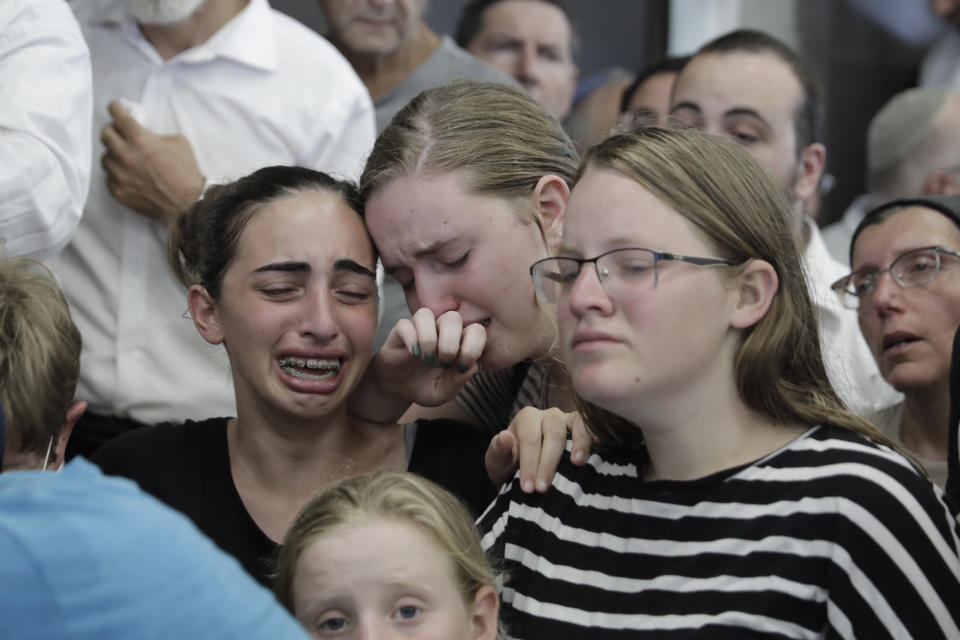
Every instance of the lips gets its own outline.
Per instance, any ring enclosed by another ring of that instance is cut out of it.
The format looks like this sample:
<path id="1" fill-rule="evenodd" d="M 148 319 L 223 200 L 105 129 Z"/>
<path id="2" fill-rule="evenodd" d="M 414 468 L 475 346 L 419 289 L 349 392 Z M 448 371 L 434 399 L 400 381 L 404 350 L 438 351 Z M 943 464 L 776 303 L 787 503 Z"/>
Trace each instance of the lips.
<path id="1" fill-rule="evenodd" d="M 280 367 L 285 373 L 301 379 L 315 381 L 326 380 L 336 376 L 342 365 L 342 359 L 327 359 L 286 357 L 279 360 Z"/>
<path id="2" fill-rule="evenodd" d="M 883 351 L 885 352 L 905 344 L 917 341 L 921 339 L 915 335 L 908 332 L 901 331 L 897 331 L 885 335 L 883 339 L 882 346 Z"/>
<path id="3" fill-rule="evenodd" d="M 342 369 L 346 359 L 343 354 L 328 350 L 324 352 L 308 353 L 304 352 L 296 353 L 284 353 L 276 360 L 282 372 L 294 378 L 307 382 L 319 382 L 332 380 L 338 376 Z"/>
<path id="4" fill-rule="evenodd" d="M 604 332 L 589 330 L 583 330 L 575 333 L 571 342 L 572 349 L 584 348 L 591 345 L 597 345 L 605 343 L 618 343 L 621 341 Z"/>

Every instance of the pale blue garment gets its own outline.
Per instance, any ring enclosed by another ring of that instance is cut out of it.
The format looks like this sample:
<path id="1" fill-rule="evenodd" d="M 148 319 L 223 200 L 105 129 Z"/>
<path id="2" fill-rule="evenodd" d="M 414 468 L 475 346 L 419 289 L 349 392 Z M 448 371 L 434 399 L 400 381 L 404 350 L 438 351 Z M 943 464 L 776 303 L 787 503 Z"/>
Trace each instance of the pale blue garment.
<path id="1" fill-rule="evenodd" d="M 0 474 L 0 638 L 142 639 L 163 638 L 307 638 L 305 633 L 271 594 L 253 581 L 233 558 L 226 555 L 200 533 L 188 519 L 144 493 L 131 481 L 104 476 L 94 465 L 78 457 L 59 472 L 19 471 Z"/>

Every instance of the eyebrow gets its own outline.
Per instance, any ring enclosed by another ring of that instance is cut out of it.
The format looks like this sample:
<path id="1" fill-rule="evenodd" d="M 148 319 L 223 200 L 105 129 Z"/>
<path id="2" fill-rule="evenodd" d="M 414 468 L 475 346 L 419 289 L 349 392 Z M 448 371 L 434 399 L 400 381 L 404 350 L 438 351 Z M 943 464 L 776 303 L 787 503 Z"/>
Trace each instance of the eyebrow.
<path id="1" fill-rule="evenodd" d="M 454 239 L 449 239 L 447 240 L 437 241 L 432 243 L 426 247 L 417 251 L 414 255 L 418 258 L 427 256 L 433 254 L 454 241 Z"/>
<path id="2" fill-rule="evenodd" d="M 770 128 L 769 124 L 766 119 L 761 116 L 758 112 L 753 109 L 745 107 L 736 107 L 724 112 L 723 117 L 725 119 L 732 117 L 743 116 L 747 116 L 759 120 L 765 127 Z"/>
<path id="3" fill-rule="evenodd" d="M 253 270 L 254 273 L 271 272 L 300 272 L 309 273 L 311 269 L 310 265 L 305 262 L 288 261 L 288 262 L 271 263 L 260 267 Z"/>
<path id="4" fill-rule="evenodd" d="M 422 258 L 434 254 L 448 245 L 456 241 L 456 238 L 449 238 L 451 239 L 436 241 L 421 249 L 417 250 L 414 254 L 414 258 Z M 391 275 L 404 269 L 405 265 L 387 265 L 381 256 L 381 263 L 386 274 Z"/>
<path id="5" fill-rule="evenodd" d="M 275 272 L 304 273 L 310 273 L 312 270 L 311 266 L 305 262 L 290 261 L 286 262 L 273 263 L 262 266 L 254 270 L 254 273 Z M 373 278 L 376 278 L 375 273 L 366 267 L 350 259 L 341 259 L 334 262 L 333 271 L 348 271 Z"/>
<path id="6" fill-rule="evenodd" d="M 335 262 L 333 267 L 334 271 L 348 271 L 373 278 L 376 277 L 375 273 L 366 267 L 350 259 L 340 259 Z"/>
<path id="7" fill-rule="evenodd" d="M 689 109 L 697 112 L 698 114 L 702 112 L 700 108 L 697 104 L 691 102 L 685 101 L 672 106 L 670 110 L 670 114 L 680 109 Z"/>

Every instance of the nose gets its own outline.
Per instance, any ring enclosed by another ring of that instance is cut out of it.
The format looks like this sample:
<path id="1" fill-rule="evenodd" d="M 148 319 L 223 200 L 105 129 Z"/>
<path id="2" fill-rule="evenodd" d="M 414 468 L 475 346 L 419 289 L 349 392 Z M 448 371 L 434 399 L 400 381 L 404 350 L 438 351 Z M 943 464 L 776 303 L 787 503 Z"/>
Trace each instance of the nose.
<path id="1" fill-rule="evenodd" d="M 305 298 L 305 302 L 299 320 L 299 331 L 302 336 L 311 337 L 320 342 L 328 342 L 338 335 L 339 329 L 335 316 L 334 317 L 330 292 L 325 289 L 321 291 L 311 291 Z"/>
<path id="2" fill-rule="evenodd" d="M 613 308 L 612 302 L 601 283 L 594 263 L 584 263 L 581 267 L 564 304 L 562 297 L 559 303 L 568 305 L 572 314 L 576 317 L 580 317 L 591 311 L 598 312 L 604 315 L 609 314 Z"/>
<path id="3" fill-rule="evenodd" d="M 460 305 L 459 295 L 455 292 L 453 287 L 443 278 L 423 276 L 416 279 L 412 292 L 408 289 L 407 296 L 407 303 L 411 313 L 422 307 L 430 309 L 437 317 L 450 310 L 458 310 Z"/>
<path id="4" fill-rule="evenodd" d="M 532 44 L 525 43 L 521 48 L 516 63 L 515 76 L 519 82 L 525 86 L 531 86 L 537 84 L 539 80 L 538 75 L 538 63 L 536 47 Z"/>
<path id="5" fill-rule="evenodd" d="M 399 633 L 388 624 L 381 620 L 376 619 L 372 616 L 368 617 L 365 616 L 358 620 L 353 633 L 350 637 L 353 640 L 392 640 L 396 638 L 406 637 L 405 634 Z"/>
<path id="6" fill-rule="evenodd" d="M 875 312 L 883 316 L 900 306 L 902 288 L 894 279 L 889 269 L 880 274 L 870 302 Z"/>

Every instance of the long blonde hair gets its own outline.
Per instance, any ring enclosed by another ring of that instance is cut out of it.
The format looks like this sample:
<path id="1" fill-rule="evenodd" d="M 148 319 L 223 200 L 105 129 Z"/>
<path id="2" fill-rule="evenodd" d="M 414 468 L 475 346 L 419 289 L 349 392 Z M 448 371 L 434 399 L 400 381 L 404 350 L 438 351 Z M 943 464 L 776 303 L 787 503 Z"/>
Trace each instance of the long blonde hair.
<path id="1" fill-rule="evenodd" d="M 440 175 L 464 169 L 469 190 L 473 193 L 515 199 L 530 195 L 543 175 L 557 175 L 571 185 L 580 161 L 575 147 L 559 123 L 531 98 L 516 88 L 501 84 L 455 81 L 449 84 L 422 92 L 395 115 L 392 121 L 379 135 L 360 179 L 360 198 L 365 204 L 373 194 L 396 178 L 422 173 Z"/>
<path id="2" fill-rule="evenodd" d="M 599 168 L 615 171 L 637 182 L 686 219 L 714 245 L 720 256 L 738 264 L 754 259 L 763 259 L 775 268 L 780 283 L 766 316 L 745 332 L 735 357 L 734 367 L 738 391 L 748 406 L 784 425 L 834 424 L 888 445 L 895 446 L 869 423 L 846 409 L 828 380 L 821 353 L 817 320 L 792 227 L 793 214 L 783 190 L 774 185 L 766 171 L 735 142 L 690 129 L 647 128 L 610 138 L 591 149 L 586 156 L 580 173 Z M 590 430 L 604 443 L 638 445 L 638 429 L 622 418 L 581 400 L 582 408 Z"/>

